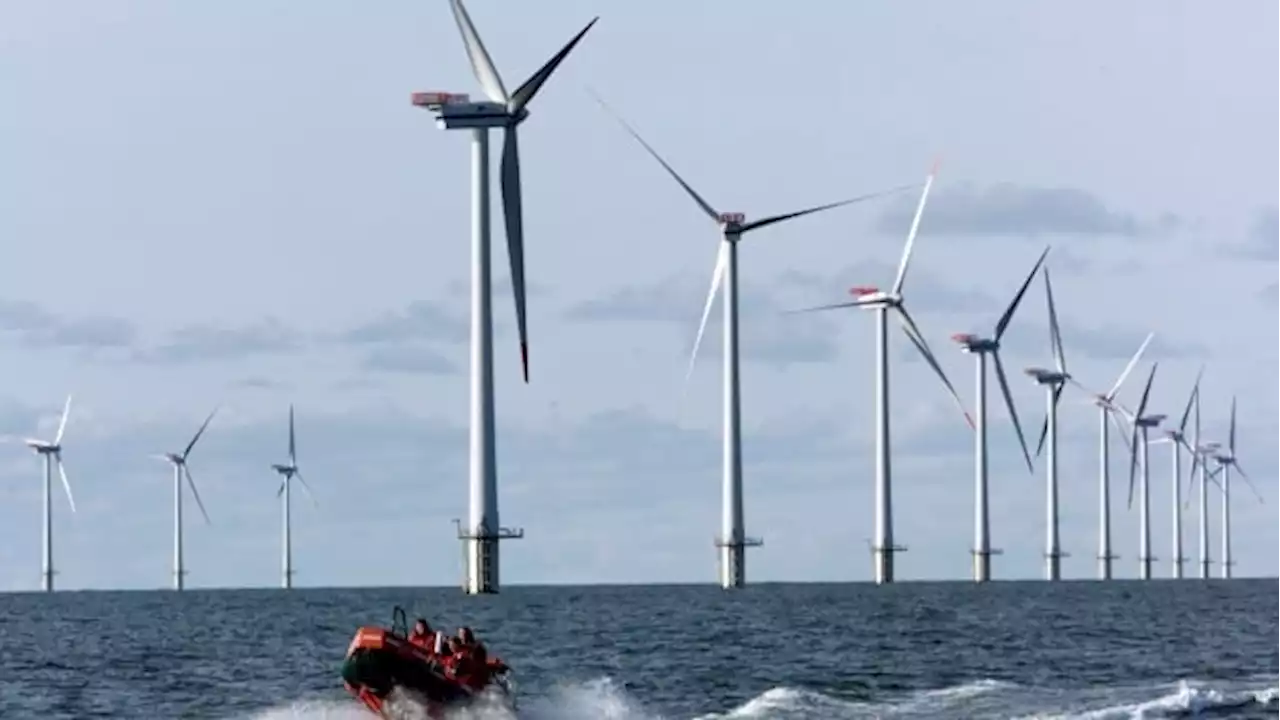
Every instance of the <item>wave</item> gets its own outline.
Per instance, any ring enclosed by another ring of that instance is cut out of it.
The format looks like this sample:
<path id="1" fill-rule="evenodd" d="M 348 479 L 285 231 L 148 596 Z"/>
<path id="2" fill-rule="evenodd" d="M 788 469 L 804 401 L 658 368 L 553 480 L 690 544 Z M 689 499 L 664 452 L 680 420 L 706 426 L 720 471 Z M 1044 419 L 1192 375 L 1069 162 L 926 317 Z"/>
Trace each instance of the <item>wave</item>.
<path id="1" fill-rule="evenodd" d="M 813 690 L 788 687 L 775 687 L 740 705 L 719 712 L 698 716 L 691 720 L 795 720 L 804 719 L 855 720 L 863 718 L 994 718 L 1028 720 L 1109 720 L 1123 718 L 1174 718 L 1195 715 L 1272 715 L 1280 706 L 1280 691 L 1273 677 L 1264 676 L 1232 683 L 1185 680 L 1173 684 L 1070 690 L 1037 688 L 993 680 L 979 680 L 949 687 L 912 692 L 881 700 L 852 700 Z M 451 713 L 448 720 L 679 720 L 651 711 L 608 677 L 591 681 L 554 687 L 543 696 L 522 701 L 518 711 L 482 705 Z M 298 701 L 249 716 L 254 720 L 369 720 L 369 713 L 353 701 Z M 409 710 L 403 713 L 403 720 L 417 720 L 426 716 Z"/>

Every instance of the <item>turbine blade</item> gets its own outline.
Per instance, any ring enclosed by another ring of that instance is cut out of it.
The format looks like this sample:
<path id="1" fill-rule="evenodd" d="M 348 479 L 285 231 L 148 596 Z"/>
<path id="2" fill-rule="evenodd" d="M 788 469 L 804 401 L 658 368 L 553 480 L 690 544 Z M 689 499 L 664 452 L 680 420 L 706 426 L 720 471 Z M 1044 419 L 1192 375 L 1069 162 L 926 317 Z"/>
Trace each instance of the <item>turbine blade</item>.
<path id="1" fill-rule="evenodd" d="M 1233 460 L 1232 464 L 1241 478 L 1245 480 L 1246 484 L 1260 503 L 1265 505 L 1265 501 L 1255 485 L 1239 463 L 1238 460 Z M 61 465 L 58 466 L 61 470 Z"/>
<path id="2" fill-rule="evenodd" d="M 299 481 L 304 492 L 312 502 L 313 506 L 318 507 L 318 503 L 309 485 L 300 472 L 295 471 L 294 477 Z"/>
<path id="3" fill-rule="evenodd" d="M 1014 425 L 1029 471 L 1034 472 L 1034 466 L 1026 444 L 1024 435 L 1003 367 L 998 350 L 992 353 L 997 376 L 1006 405 Z"/>
<path id="4" fill-rule="evenodd" d="M 1228 444 L 1228 448 L 1232 456 L 1235 456 L 1236 446 L 1236 397 L 1233 395 L 1231 405 Z"/>
<path id="5" fill-rule="evenodd" d="M 1044 420 L 1038 437 L 1037 446 L 1035 457 L 1039 458 L 1043 450 L 1047 438 L 1048 422 L 1048 416 L 1047 413 Z"/>
<path id="6" fill-rule="evenodd" d="M 194 446 L 203 434 L 219 408 L 215 407 L 207 417 L 184 451 L 181 456 L 184 461 L 187 458 Z"/>
<path id="7" fill-rule="evenodd" d="M 77 512 L 71 487 L 64 469 L 61 457 L 61 453 L 55 453 L 55 458 L 58 471 L 60 478 L 68 499 L 70 507 L 73 513 Z"/>
<path id="8" fill-rule="evenodd" d="M 53 445 L 60 445 L 63 439 L 69 415 L 69 410 L 72 401 L 72 397 L 69 393 L 65 402 L 63 411 L 55 439 Z"/>
<path id="9" fill-rule="evenodd" d="M 1106 411 L 1110 420 L 1115 428 L 1127 451 L 1131 450 L 1131 444 L 1126 430 L 1122 423 L 1122 417 L 1115 411 Z"/>
<path id="10" fill-rule="evenodd" d="M 927 177 L 913 217 L 894 284 L 891 292 L 896 295 L 901 293 L 914 243 L 930 190 L 938 170 L 940 159 L 936 159 Z"/>
<path id="11" fill-rule="evenodd" d="M 191 490 L 199 508 L 207 524 L 211 524 L 211 521 L 204 506 L 196 485 L 187 465 L 183 463 L 182 468 Z"/>
<path id="12" fill-rule="evenodd" d="M 277 499 L 282 495 L 285 488 L 285 484 L 287 483 L 287 479 L 282 477 L 282 479 L 277 491 Z"/>
<path id="13" fill-rule="evenodd" d="M 710 218 L 719 223 L 720 219 L 719 213 L 690 186 L 638 133 L 620 114 L 615 111 L 596 93 L 588 88 L 588 91 L 607 113 L 612 115 L 631 136 L 640 143 L 649 154 L 660 163 L 663 167 Z"/>
<path id="14" fill-rule="evenodd" d="M 714 267 L 709 290 L 705 303 L 699 326 L 691 354 L 685 380 L 686 388 L 695 365 L 698 352 L 712 308 L 714 302 L 727 265 L 728 240 L 722 240 L 719 248 L 715 267 Z"/>
<path id="15" fill-rule="evenodd" d="M 1133 496 L 1133 488 L 1135 477 L 1138 453 L 1140 449 L 1138 443 L 1138 436 L 1140 429 L 1139 420 L 1143 417 L 1153 381 L 1158 365 L 1158 361 L 1153 364 L 1137 410 L 1134 414 L 1132 437 L 1132 446 L 1128 500 L 1128 505 L 1131 509 Z"/>
<path id="16" fill-rule="evenodd" d="M 522 374 L 525 384 L 529 382 L 527 328 L 521 190 L 517 128 L 513 125 L 506 128 L 501 167 L 501 184 L 512 287 L 514 296 L 521 357 Z"/>
<path id="17" fill-rule="evenodd" d="M 975 426 L 974 422 L 951 383 L 937 361 L 915 323 L 903 305 L 899 304 L 895 308 L 905 333 L 935 373 L 943 383 L 951 397 L 964 416 L 966 422 L 972 430 Z"/>
<path id="18" fill-rule="evenodd" d="M 291 402 L 289 410 L 289 453 L 291 466 L 296 466 L 296 442 L 294 416 L 294 407 Z"/>
<path id="19" fill-rule="evenodd" d="M 450 5 L 461 34 L 468 57 L 474 73 L 486 95 L 493 102 L 507 104 L 509 98 L 499 74 L 481 40 L 461 0 L 450 0 Z"/>
<path id="20" fill-rule="evenodd" d="M 1114 399 L 1124 381 L 1136 365 L 1150 343 L 1154 336 L 1154 332 L 1150 332 L 1124 369 L 1111 389 L 1105 396 L 1106 400 L 1110 401 Z"/>
<path id="21" fill-rule="evenodd" d="M 1199 369 L 1190 395 L 1179 424 L 1178 429 L 1179 433 L 1185 433 L 1187 424 L 1191 414 L 1192 408 L 1197 398 L 1199 390 L 1199 385 L 1205 368 L 1202 363 Z"/>
<path id="22" fill-rule="evenodd" d="M 1037 272 L 1043 263 L 1051 247 L 1047 246 L 1037 260 L 1031 271 L 996 325 L 994 339 L 998 343 L 1010 322 L 1021 300 L 1027 291 Z"/>
<path id="23" fill-rule="evenodd" d="M 776 215 L 745 223 L 740 229 L 740 233 L 744 233 L 784 221 L 819 212 L 859 202 L 886 196 L 913 187 L 909 185 L 866 194 L 840 201 L 817 206 L 794 212 Z"/>
<path id="24" fill-rule="evenodd" d="M 541 87 L 550 77 L 567 56 L 598 20 L 598 16 L 593 19 L 581 30 L 559 51 L 520 86 L 516 90 L 510 97 L 509 112 L 518 113 L 528 105 Z"/>
<path id="25" fill-rule="evenodd" d="M 828 304 L 794 310 L 784 311 L 784 314 L 796 314 L 827 310 L 857 307 L 862 304 L 854 300 L 840 303 Z"/>
<path id="26" fill-rule="evenodd" d="M 1067 373 L 1060 332 L 1052 290 L 1049 269 L 1046 265 L 1043 269 L 1050 325 L 1051 345 L 1057 371 L 1061 373 Z"/>

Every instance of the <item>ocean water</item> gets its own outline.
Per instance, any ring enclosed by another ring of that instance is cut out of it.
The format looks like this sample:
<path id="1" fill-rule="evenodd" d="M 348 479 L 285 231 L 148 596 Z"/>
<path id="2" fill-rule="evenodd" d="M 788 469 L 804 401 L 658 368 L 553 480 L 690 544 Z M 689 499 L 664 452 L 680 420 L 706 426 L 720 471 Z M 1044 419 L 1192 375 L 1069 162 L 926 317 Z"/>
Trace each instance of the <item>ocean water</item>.
<path id="1" fill-rule="evenodd" d="M 728 593 L 711 586 L 573 587 L 507 587 L 499 596 L 467 597 L 455 588 L 82 592 L 0 595 L 0 718 L 258 718 L 372 718 L 341 688 L 339 665 L 357 625 L 389 623 L 393 604 L 449 629 L 467 623 L 515 669 L 520 718 L 591 720 L 758 718 L 976 718 L 1277 717 L 1277 583 L 1274 579 L 1233 581 L 936 583 L 754 586 Z M 482 710 L 458 716 L 470 720 L 510 718 L 510 713 Z"/>

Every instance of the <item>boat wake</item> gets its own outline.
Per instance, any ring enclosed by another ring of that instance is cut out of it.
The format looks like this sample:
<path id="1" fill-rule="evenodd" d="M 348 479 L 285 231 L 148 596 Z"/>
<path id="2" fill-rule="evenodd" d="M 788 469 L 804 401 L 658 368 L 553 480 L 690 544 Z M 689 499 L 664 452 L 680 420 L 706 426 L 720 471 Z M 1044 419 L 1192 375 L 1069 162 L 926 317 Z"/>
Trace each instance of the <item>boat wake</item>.
<path id="1" fill-rule="evenodd" d="M 814 718 L 849 720 L 864 718 L 1014 718 L 1029 720 L 1108 720 L 1124 718 L 1175 718 L 1191 716 L 1273 717 L 1280 706 L 1280 691 L 1274 677 L 1260 676 L 1247 681 L 1229 682 L 1184 680 L 1173 684 L 1070 690 L 1040 689 L 986 679 L 936 690 L 918 691 L 876 701 L 848 699 L 812 690 L 784 687 L 773 688 L 738 706 L 700 716 L 693 720 L 794 720 Z M 483 704 L 448 714 L 449 720 L 682 720 L 649 710 L 608 677 L 554 688 L 544 696 L 523 701 L 518 711 Z M 250 716 L 253 720 L 370 720 L 368 711 L 349 700 L 300 701 Z M 397 703 L 396 720 L 424 720 L 426 716 L 408 703 Z"/>

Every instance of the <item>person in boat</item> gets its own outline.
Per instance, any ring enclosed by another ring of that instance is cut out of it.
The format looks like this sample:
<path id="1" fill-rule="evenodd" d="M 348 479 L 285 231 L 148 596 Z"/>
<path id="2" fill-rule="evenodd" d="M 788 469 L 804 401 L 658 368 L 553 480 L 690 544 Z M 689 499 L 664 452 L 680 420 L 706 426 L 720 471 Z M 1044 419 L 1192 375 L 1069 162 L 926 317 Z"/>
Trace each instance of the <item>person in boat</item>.
<path id="1" fill-rule="evenodd" d="M 434 647 L 435 635 L 427 621 L 423 618 L 418 618 L 408 637 L 408 641 L 413 645 L 431 654 Z"/>
<path id="2" fill-rule="evenodd" d="M 459 627 L 458 638 L 463 648 L 470 652 L 474 661 L 482 667 L 486 673 L 503 672 L 509 669 L 499 658 L 488 658 L 485 645 L 477 640 L 471 627 Z"/>

